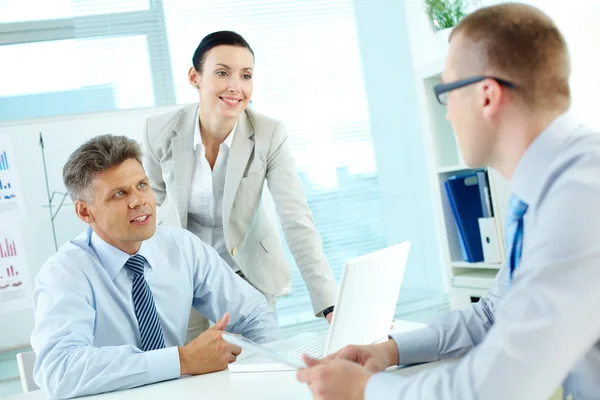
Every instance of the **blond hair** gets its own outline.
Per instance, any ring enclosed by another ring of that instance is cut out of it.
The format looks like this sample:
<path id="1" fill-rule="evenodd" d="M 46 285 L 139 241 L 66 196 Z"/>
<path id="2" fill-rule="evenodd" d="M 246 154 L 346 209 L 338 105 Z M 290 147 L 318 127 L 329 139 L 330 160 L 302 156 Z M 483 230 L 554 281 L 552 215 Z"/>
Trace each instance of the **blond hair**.
<path id="1" fill-rule="evenodd" d="M 484 68 L 514 83 L 517 87 L 515 94 L 521 98 L 525 104 L 534 108 L 558 107 L 570 104 L 570 90 L 569 86 L 570 64 L 566 42 L 558 28 L 548 16 L 538 9 L 528 5 L 516 3 L 509 3 L 482 8 L 467 16 L 455 27 L 450 38 L 460 35 L 480 53 L 476 55 L 482 58 Z"/>

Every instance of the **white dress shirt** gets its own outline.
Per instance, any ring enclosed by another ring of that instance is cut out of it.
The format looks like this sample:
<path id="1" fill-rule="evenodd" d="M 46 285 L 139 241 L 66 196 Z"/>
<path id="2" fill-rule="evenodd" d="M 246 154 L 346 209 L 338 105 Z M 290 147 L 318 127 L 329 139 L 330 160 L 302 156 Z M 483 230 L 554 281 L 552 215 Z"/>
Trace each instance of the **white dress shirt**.
<path id="1" fill-rule="evenodd" d="M 132 298 L 132 273 L 123 267 L 130 256 L 101 240 L 91 229 L 61 247 L 57 253 L 48 260 L 37 275 L 34 297 L 35 327 L 30 341 L 37 357 L 34 372 L 35 382 L 53 398 L 62 398 L 86 395 L 128 388 L 180 377 L 180 363 L 177 346 L 184 346 L 190 310 L 192 306 L 213 321 L 219 320 L 227 310 L 232 316 L 227 330 L 265 342 L 279 339 L 280 331 L 276 317 L 267 305 L 264 297 L 228 268 L 214 250 L 185 229 L 158 227 L 154 236 L 143 242 L 138 252 L 147 260 L 144 275 L 152 293 L 163 331 L 166 349 L 141 352 L 141 338 Z"/>
<path id="2" fill-rule="evenodd" d="M 510 184 L 515 195 L 529 206 L 525 215 L 522 257 L 509 288 L 507 284 L 507 266 L 501 269 L 492 288 L 485 299 L 464 310 L 451 312 L 439 318 L 426 328 L 392 337 L 397 343 L 400 363 L 407 364 L 465 356 L 460 362 L 425 371 L 408 379 L 384 373 L 375 375 L 368 381 L 365 399 L 424 399 L 547 400 L 562 382 L 565 399 L 586 400 L 600 397 L 600 134 L 589 131 L 566 114 L 553 121 L 531 144 L 519 162 Z"/>
<path id="3" fill-rule="evenodd" d="M 223 218 L 223 196 L 230 149 L 237 123 L 224 141 L 220 146 L 216 161 L 212 170 L 206 158 L 206 149 L 202 142 L 198 121 L 195 126 L 194 143 L 195 159 L 188 205 L 188 229 L 206 243 L 213 247 L 217 252 L 235 272 L 240 271 L 239 267 L 227 249 L 224 235 Z"/>

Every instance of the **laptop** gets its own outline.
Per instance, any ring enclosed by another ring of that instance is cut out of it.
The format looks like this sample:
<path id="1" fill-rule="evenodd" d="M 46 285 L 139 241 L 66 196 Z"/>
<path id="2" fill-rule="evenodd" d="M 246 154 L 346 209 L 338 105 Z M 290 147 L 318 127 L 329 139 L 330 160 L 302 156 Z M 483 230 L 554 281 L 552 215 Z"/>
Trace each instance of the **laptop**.
<path id="1" fill-rule="evenodd" d="M 396 307 L 410 249 L 410 242 L 405 242 L 347 261 L 344 268 L 334 314 L 330 329 L 326 331 L 300 334 L 284 340 L 260 345 L 241 337 L 224 333 L 224 339 L 245 349 L 252 350 L 251 354 L 242 356 L 228 366 L 229 372 L 248 372 L 293 370 L 303 367 L 302 354 L 307 354 L 314 358 L 321 358 L 337 351 L 350 344 L 361 345 L 371 344 L 387 339 Z"/>

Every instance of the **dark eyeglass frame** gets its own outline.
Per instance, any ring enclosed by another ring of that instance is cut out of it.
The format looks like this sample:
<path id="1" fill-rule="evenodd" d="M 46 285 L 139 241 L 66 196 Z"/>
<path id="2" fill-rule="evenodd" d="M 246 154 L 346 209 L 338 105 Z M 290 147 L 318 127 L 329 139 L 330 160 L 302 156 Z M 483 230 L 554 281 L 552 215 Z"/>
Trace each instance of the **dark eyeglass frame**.
<path id="1" fill-rule="evenodd" d="M 453 90 L 459 89 L 472 84 L 480 82 L 486 79 L 493 79 L 499 84 L 508 88 L 513 89 L 517 87 L 514 83 L 508 81 L 501 78 L 490 76 L 478 76 L 474 77 L 468 78 L 445 84 L 439 84 L 434 86 L 434 91 L 438 102 L 442 105 L 448 105 L 440 99 L 440 95 L 444 94 Z"/>

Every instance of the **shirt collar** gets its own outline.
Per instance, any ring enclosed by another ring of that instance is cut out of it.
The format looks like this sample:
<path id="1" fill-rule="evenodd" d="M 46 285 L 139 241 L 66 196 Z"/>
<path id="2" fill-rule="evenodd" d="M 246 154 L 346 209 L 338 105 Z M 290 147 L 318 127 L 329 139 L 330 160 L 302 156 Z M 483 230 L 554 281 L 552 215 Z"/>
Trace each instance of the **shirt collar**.
<path id="1" fill-rule="evenodd" d="M 582 125 L 568 112 L 561 115 L 551 122 L 534 140 L 527 149 L 519 161 L 516 168 L 511 181 L 512 192 L 520 199 L 529 205 L 536 204 L 539 199 L 541 192 L 551 165 L 562 148 L 565 140 Z"/>
<path id="2" fill-rule="evenodd" d="M 102 266 L 107 272 L 111 280 L 114 280 L 118 273 L 120 271 L 131 256 L 119 249 L 107 243 L 103 240 L 90 228 L 91 233 L 90 238 L 90 246 L 97 256 Z M 148 242 L 152 240 L 152 237 L 150 239 L 143 241 L 137 253 L 143 256 L 146 260 L 148 265 L 151 267 L 153 266 L 153 258 L 150 250 L 152 246 Z"/>
<path id="3" fill-rule="evenodd" d="M 201 136 L 200 129 L 199 108 L 198 111 L 195 125 L 194 138 L 194 143 L 193 145 L 195 150 L 200 144 L 202 146 Z M 231 146 L 236 128 L 238 124 L 237 120 L 233 128 L 223 143 L 224 144 L 229 148 L 231 148 Z"/>
<path id="4" fill-rule="evenodd" d="M 229 134 L 223 143 L 229 148 L 231 148 L 231 146 L 236 129 L 237 125 L 237 120 L 234 126 Z"/>

